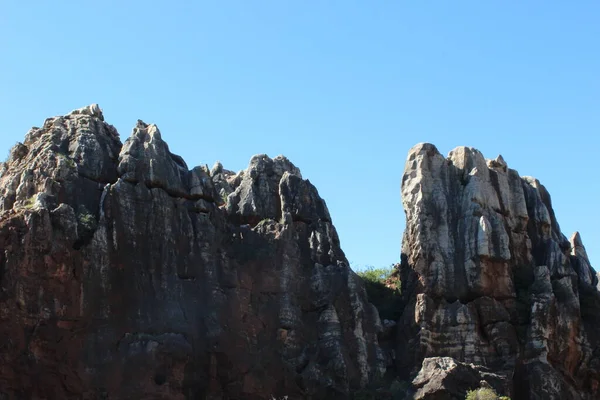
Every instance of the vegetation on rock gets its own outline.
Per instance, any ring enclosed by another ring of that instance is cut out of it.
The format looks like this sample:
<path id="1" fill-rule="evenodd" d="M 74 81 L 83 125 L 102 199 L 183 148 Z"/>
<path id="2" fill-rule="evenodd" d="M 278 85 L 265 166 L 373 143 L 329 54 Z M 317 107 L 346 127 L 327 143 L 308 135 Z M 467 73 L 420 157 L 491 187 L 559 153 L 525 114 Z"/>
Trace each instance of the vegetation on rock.
<path id="1" fill-rule="evenodd" d="M 369 300 L 372 303 L 376 306 L 380 314 L 382 320 L 387 319 L 395 321 L 399 318 L 402 310 L 400 302 L 400 278 L 394 265 L 387 268 L 379 268 L 369 267 L 362 271 L 356 273 L 363 279 Z"/>
<path id="2" fill-rule="evenodd" d="M 24 202 L 24 207 L 27 209 L 32 209 L 35 203 L 35 195 L 30 197 Z"/>
<path id="3" fill-rule="evenodd" d="M 489 388 L 481 388 L 469 391 L 466 396 L 465 400 L 510 400 L 510 398 L 505 396 L 499 396 L 493 389 Z"/>

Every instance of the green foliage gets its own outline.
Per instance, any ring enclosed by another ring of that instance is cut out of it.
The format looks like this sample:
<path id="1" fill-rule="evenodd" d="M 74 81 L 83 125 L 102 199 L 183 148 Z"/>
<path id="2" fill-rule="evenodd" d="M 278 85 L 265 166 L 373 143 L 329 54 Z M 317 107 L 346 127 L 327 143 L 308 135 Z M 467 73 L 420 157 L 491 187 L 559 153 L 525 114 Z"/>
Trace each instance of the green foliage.
<path id="1" fill-rule="evenodd" d="M 358 275 L 365 280 L 375 283 L 383 283 L 386 279 L 390 278 L 394 270 L 393 271 L 393 266 L 388 268 L 380 268 L 368 267 L 366 270 L 357 272 Z"/>
<path id="2" fill-rule="evenodd" d="M 74 249 L 78 249 L 82 246 L 90 242 L 93 237 L 95 231 L 97 227 L 97 221 L 95 215 L 91 213 L 87 210 L 85 206 L 80 205 L 78 209 L 77 217 L 78 223 L 78 239 L 74 245 Z"/>
<path id="3" fill-rule="evenodd" d="M 24 203 L 24 208 L 28 209 L 32 209 L 35 203 L 35 198 L 37 197 L 34 195 L 27 199 Z"/>
<path id="4" fill-rule="evenodd" d="M 401 305 L 400 290 L 400 279 L 394 274 L 395 270 L 393 266 L 387 268 L 378 268 L 370 267 L 365 270 L 356 272 L 363 279 L 369 300 L 372 303 L 376 306 L 380 314 L 380 319 L 387 319 L 396 321 L 399 317 L 402 309 Z"/>
<path id="5" fill-rule="evenodd" d="M 479 388 L 479 389 L 468 391 L 465 400 L 510 400 L 510 398 L 505 396 L 499 396 L 493 389 L 489 388 Z"/>
<path id="6" fill-rule="evenodd" d="M 84 229 L 93 231 L 96 227 L 96 221 L 95 216 L 88 212 L 84 212 L 80 214 L 79 213 L 78 218 L 79 222 Z"/>
<path id="7" fill-rule="evenodd" d="M 222 191 L 221 194 L 221 199 L 223 204 L 227 204 L 228 200 L 228 194 L 224 191 Z"/>

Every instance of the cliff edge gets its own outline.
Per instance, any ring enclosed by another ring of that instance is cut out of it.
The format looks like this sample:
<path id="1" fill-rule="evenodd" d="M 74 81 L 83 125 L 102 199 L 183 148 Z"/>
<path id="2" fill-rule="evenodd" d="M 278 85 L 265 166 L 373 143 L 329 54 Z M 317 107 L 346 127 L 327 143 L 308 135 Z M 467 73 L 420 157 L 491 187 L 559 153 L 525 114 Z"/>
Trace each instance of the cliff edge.
<path id="1" fill-rule="evenodd" d="M 287 395 L 290 399 L 313 398 L 345 398 L 381 375 L 385 366 L 376 334 L 382 329 L 376 309 L 368 301 L 361 281 L 349 267 L 326 206 L 315 188 L 286 157 L 253 156 L 247 169 L 235 175 L 221 166 L 189 168 L 181 157 L 171 153 L 157 126 L 138 121 L 130 137 L 122 144 L 115 128 L 105 122 L 100 107 L 93 105 L 45 121 L 41 128 L 32 128 L 23 142 L 16 145 L 0 168 L 0 344 L 0 399 L 262 399 Z"/>
<path id="2" fill-rule="evenodd" d="M 445 157 L 431 144 L 418 144 L 409 151 L 400 188 L 407 221 L 402 244 L 402 257 L 393 278 L 393 316 L 400 320 L 381 323 L 377 309 L 369 302 L 361 279 L 350 269 L 326 205 L 317 190 L 288 158 L 255 155 L 246 170 L 235 173 L 218 164 L 189 168 L 183 159 L 170 151 L 157 126 L 139 120 L 124 144 L 115 128 L 105 122 L 99 105 L 92 105 L 45 121 L 41 128 L 32 128 L 0 167 L 0 338 L 0 399 L 272 399 L 396 399 L 463 400 L 468 390 L 486 386 L 514 399 L 590 400 L 600 398 L 600 299 L 598 276 L 591 266 L 579 233 L 565 238 L 556 219 L 549 194 L 540 182 L 509 168 L 501 156 L 488 161 L 474 148 L 458 147 Z"/>

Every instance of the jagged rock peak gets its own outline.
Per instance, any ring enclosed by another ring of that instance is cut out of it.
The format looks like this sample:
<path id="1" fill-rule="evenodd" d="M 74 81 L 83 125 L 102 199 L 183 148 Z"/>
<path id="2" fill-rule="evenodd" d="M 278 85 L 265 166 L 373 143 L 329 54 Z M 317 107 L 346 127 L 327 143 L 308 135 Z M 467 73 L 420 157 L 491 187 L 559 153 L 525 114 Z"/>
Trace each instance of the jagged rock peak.
<path id="1" fill-rule="evenodd" d="M 571 247 L 573 256 L 579 252 L 583 254 L 587 257 L 587 254 L 584 246 L 582 241 L 580 233 L 577 231 L 572 234 L 572 235 L 570 239 Z"/>
<path id="2" fill-rule="evenodd" d="M 308 180 L 304 180 L 299 169 L 285 157 L 280 155 L 272 159 L 263 153 L 252 157 L 248 168 L 232 179 L 232 191 L 227 198 L 227 210 L 230 216 L 242 224 L 256 225 L 261 220 L 270 219 L 287 223 L 296 222 L 314 223 L 331 222 L 330 215 L 324 200 L 320 197 L 316 189 Z"/>
<path id="3" fill-rule="evenodd" d="M 73 111 L 66 115 L 46 119 L 41 128 L 34 127 L 27 133 L 24 143 L 17 143 L 11 151 L 0 180 L 0 213 L 12 209 L 14 205 L 22 207 L 29 203 L 36 193 L 45 193 L 49 195 L 50 204 L 59 197 L 80 197 L 81 201 L 85 202 L 83 194 L 79 195 L 71 190 L 81 191 L 82 187 L 117 181 L 116 162 L 121 146 L 118 133 L 114 127 L 104 122 L 100 109 L 96 104 Z M 83 179 L 87 179 L 88 183 L 77 183 Z"/>
<path id="4" fill-rule="evenodd" d="M 102 121 L 104 121 L 104 118 L 103 113 L 101 109 L 98 104 L 91 104 L 91 105 L 71 111 L 68 115 L 86 115 L 100 119 Z"/>
<path id="5" fill-rule="evenodd" d="M 300 170 L 290 161 L 284 155 L 279 155 L 272 159 L 265 154 L 259 154 L 252 157 L 246 172 L 251 175 L 257 175 L 263 171 L 270 175 L 274 174 L 278 176 L 282 176 L 284 171 L 302 178 Z"/>
<path id="6" fill-rule="evenodd" d="M 256 216 L 278 219 L 282 217 L 278 186 L 285 172 L 301 178 L 300 170 L 284 156 L 278 156 L 272 159 L 263 154 L 252 156 L 247 169 L 236 174 L 226 169 L 218 162 L 211 172 L 206 166 L 196 167 L 190 170 L 183 159 L 170 151 L 157 126 L 138 120 L 129 138 L 122 145 L 115 127 L 105 123 L 101 108 L 96 104 L 74 110 L 63 116 L 48 118 L 41 128 L 32 128 L 26 137 L 25 144 L 19 143 L 11 150 L 8 162 L 0 166 L 1 177 L 12 170 L 13 175 L 22 169 L 28 171 L 34 166 L 44 166 L 26 173 L 33 184 L 21 185 L 21 177 L 13 178 L 10 184 L 5 186 L 6 193 L 0 193 L 0 211 L 10 209 L 15 202 L 19 204 L 41 191 L 49 191 L 43 185 L 61 185 L 65 178 L 74 179 L 87 178 L 100 183 L 111 183 L 119 179 L 132 183 L 143 182 L 146 186 L 161 188 L 176 197 L 214 202 L 218 205 L 226 204 L 229 195 L 239 188 L 245 175 L 247 182 L 263 182 L 257 198 L 255 191 L 246 187 L 253 195 L 236 201 L 231 210 L 236 215 L 237 207 L 252 209 Z M 244 206 L 244 199 L 254 203 Z M 201 203 L 200 209 L 205 209 L 207 204 Z"/>
<path id="7" fill-rule="evenodd" d="M 420 143 L 409 151 L 402 182 L 402 198 L 407 222 L 403 240 L 401 272 L 402 292 L 407 305 L 399 325 L 399 337 L 411 339 L 398 341 L 398 354 L 405 354 L 397 368 L 407 376 L 418 371 L 423 360 L 434 357 L 450 357 L 458 361 L 482 366 L 505 378 L 505 383 L 495 388 L 506 395 L 506 388 L 512 388 L 520 398 L 591 399 L 600 397 L 600 322 L 596 317 L 600 312 L 600 295 L 597 274 L 591 266 L 579 235 L 575 233 L 570 242 L 561 231 L 553 210 L 550 194 L 536 178 L 518 176 L 517 171 L 509 168 L 502 157 L 486 161 L 482 153 L 471 147 L 457 147 L 444 158 L 433 144 Z"/>
<path id="8" fill-rule="evenodd" d="M 0 398 L 120 399 L 131 398 L 199 398 L 252 400 L 287 396 L 291 400 L 310 398 L 344 399 L 384 375 L 385 359 L 377 338 L 382 329 L 377 310 L 368 302 L 361 279 L 350 270 L 325 204 L 314 187 L 286 157 L 253 156 L 247 169 L 235 175 L 218 164 L 210 172 L 207 166 L 190 169 L 180 157 L 172 153 L 156 126 L 138 121 L 130 137 L 122 145 L 115 130 L 101 119 L 100 107 L 90 106 L 64 116 L 47 119 L 42 128 L 32 128 L 25 143 L 15 146 L 7 163 L 0 167 L 0 337 L 11 339 L 0 347 Z"/>

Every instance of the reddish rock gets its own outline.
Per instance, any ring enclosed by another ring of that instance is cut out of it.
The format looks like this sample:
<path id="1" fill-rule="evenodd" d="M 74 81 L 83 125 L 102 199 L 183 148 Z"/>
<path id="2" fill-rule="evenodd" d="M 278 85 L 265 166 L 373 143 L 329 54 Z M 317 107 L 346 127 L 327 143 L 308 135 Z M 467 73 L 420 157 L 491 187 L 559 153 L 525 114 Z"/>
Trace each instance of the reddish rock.
<path id="1" fill-rule="evenodd" d="M 212 172 L 198 166 L 190 171 L 182 159 L 170 152 L 157 127 L 139 121 L 130 138 L 122 145 L 115 129 L 106 123 L 97 104 L 60 117 L 47 119 L 42 128 L 33 128 L 0 170 L 0 338 L 0 399 L 260 399 L 287 395 L 289 399 L 314 398 L 348 398 L 351 392 L 367 385 L 383 373 L 385 362 L 376 337 L 381 328 L 377 311 L 369 304 L 360 279 L 350 270 L 323 199 L 294 165 L 283 157 L 254 156 L 247 170 L 235 176 L 218 165 Z"/>

